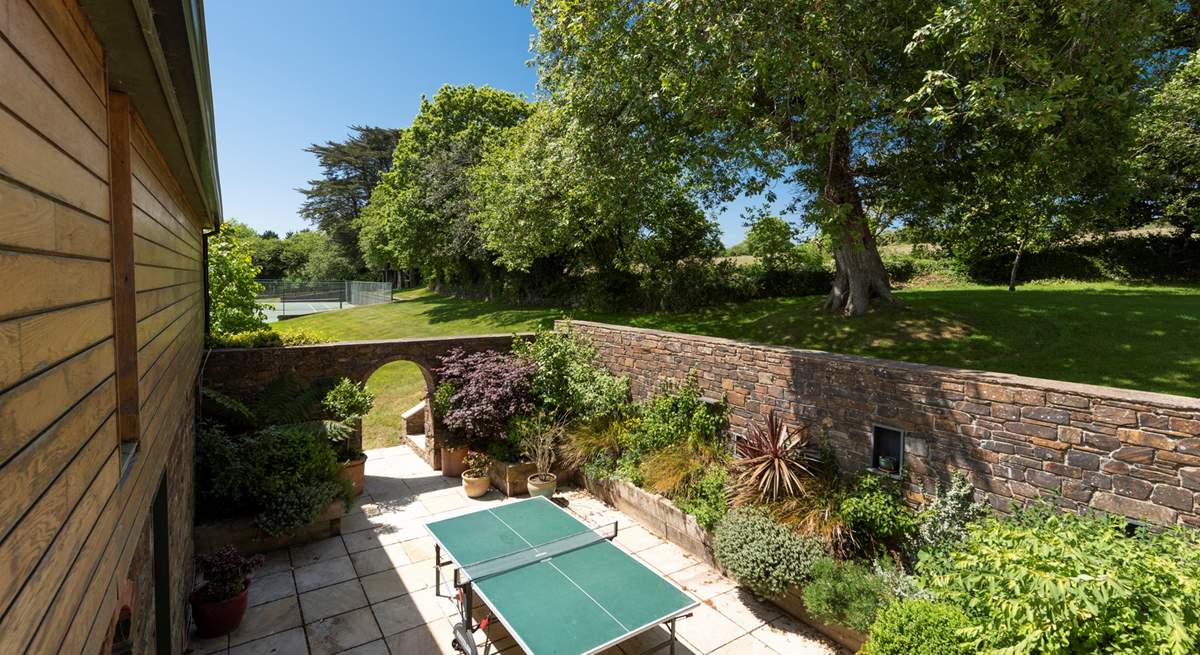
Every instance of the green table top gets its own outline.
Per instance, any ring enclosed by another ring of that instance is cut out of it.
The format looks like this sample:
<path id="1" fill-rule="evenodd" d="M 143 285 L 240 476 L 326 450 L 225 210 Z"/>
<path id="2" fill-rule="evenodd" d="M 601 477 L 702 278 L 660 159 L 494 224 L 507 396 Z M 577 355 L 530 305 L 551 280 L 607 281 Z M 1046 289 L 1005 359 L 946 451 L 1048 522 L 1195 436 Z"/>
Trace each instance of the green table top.
<path id="1" fill-rule="evenodd" d="M 695 607 L 699 603 L 608 540 L 599 540 L 512 568 L 477 578 L 473 584 L 476 592 L 529 655 L 580 655 L 599 652 Z M 506 556 L 520 557 L 545 544 L 586 532 L 590 528 L 547 499 L 538 497 L 501 505 L 428 524 L 428 528 L 447 556 L 470 574 L 473 564 Z"/>

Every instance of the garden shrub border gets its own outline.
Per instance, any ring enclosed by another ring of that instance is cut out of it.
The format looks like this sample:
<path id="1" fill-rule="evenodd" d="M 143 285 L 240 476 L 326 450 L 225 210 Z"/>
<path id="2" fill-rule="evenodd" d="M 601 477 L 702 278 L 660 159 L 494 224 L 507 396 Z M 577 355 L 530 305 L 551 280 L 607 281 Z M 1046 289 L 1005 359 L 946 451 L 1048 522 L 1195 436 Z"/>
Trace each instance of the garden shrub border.
<path id="1" fill-rule="evenodd" d="M 666 497 L 646 491 L 627 481 L 614 478 L 598 480 L 588 478 L 581 470 L 576 476 L 577 483 L 598 499 L 633 518 L 648 531 L 680 548 L 692 556 L 724 573 L 713 552 L 713 533 L 697 523 L 696 519 L 679 508 Z M 801 588 L 795 586 L 783 596 L 769 601 L 787 614 L 816 630 L 842 647 L 857 652 L 866 643 L 867 635 L 844 626 L 824 623 L 812 617 L 804 607 Z"/>

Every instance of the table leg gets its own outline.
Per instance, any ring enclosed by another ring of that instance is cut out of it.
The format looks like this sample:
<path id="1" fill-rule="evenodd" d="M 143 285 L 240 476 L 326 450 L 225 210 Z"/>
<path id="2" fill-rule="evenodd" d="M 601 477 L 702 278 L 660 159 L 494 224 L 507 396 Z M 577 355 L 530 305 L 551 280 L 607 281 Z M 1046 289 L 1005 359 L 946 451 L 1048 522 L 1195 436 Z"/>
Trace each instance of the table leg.
<path id="1" fill-rule="evenodd" d="M 440 555 L 440 544 L 435 543 L 435 595 L 440 595 L 440 572 L 442 565 Z"/>
<path id="2" fill-rule="evenodd" d="M 676 633 L 676 619 L 672 619 L 669 626 L 670 638 L 670 642 L 669 651 L 670 655 L 675 655 Z"/>

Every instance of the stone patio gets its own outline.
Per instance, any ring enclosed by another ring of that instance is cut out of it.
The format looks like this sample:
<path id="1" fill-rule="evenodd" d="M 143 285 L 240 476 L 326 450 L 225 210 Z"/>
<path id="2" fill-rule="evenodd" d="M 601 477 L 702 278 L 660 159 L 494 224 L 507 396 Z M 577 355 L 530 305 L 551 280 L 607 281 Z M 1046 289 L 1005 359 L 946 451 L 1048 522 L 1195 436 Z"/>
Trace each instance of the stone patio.
<path id="1" fill-rule="evenodd" d="M 433 542 L 423 526 L 428 521 L 511 500 L 493 490 L 482 499 L 467 499 L 458 480 L 444 477 L 405 446 L 370 451 L 366 469 L 366 489 L 342 524 L 343 535 L 266 555 L 266 564 L 256 572 L 250 591 L 250 607 L 240 628 L 227 637 L 190 642 L 191 654 L 227 653 L 231 655 L 302 654 L 403 655 L 452 652 L 450 634 L 457 612 L 453 601 L 434 593 Z M 736 587 L 733 581 L 645 530 L 633 520 L 579 489 L 561 489 L 556 498 L 586 523 L 594 526 L 617 521 L 620 526 L 616 543 L 702 601 L 692 617 L 679 621 L 677 654 L 828 654 L 841 652 L 814 631 Z M 636 655 L 667 638 L 661 626 L 607 652 L 611 655 Z M 490 630 L 494 652 L 519 655 L 521 650 L 498 624 Z"/>

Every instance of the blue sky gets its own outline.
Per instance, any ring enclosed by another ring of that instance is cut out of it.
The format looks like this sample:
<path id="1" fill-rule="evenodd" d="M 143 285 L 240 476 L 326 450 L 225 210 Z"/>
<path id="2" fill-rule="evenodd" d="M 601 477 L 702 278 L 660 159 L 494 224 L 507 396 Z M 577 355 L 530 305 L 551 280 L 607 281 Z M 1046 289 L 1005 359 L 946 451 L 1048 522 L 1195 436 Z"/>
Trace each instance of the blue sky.
<path id="1" fill-rule="evenodd" d="M 314 0 L 290 0 L 286 3 L 242 0 L 211 0 L 205 4 L 217 127 L 218 150 L 225 215 L 255 227 L 284 233 L 308 226 L 296 213 L 303 197 L 295 189 L 321 173 L 312 155 L 303 151 L 310 143 L 344 139 L 351 124 L 399 127 L 410 124 L 422 95 L 430 95 L 444 84 L 484 84 L 533 97 L 537 73 L 527 65 L 532 27 L 528 9 L 503 0 L 321 2 Z M 740 202 L 718 217 L 728 245 L 743 238 Z"/>

